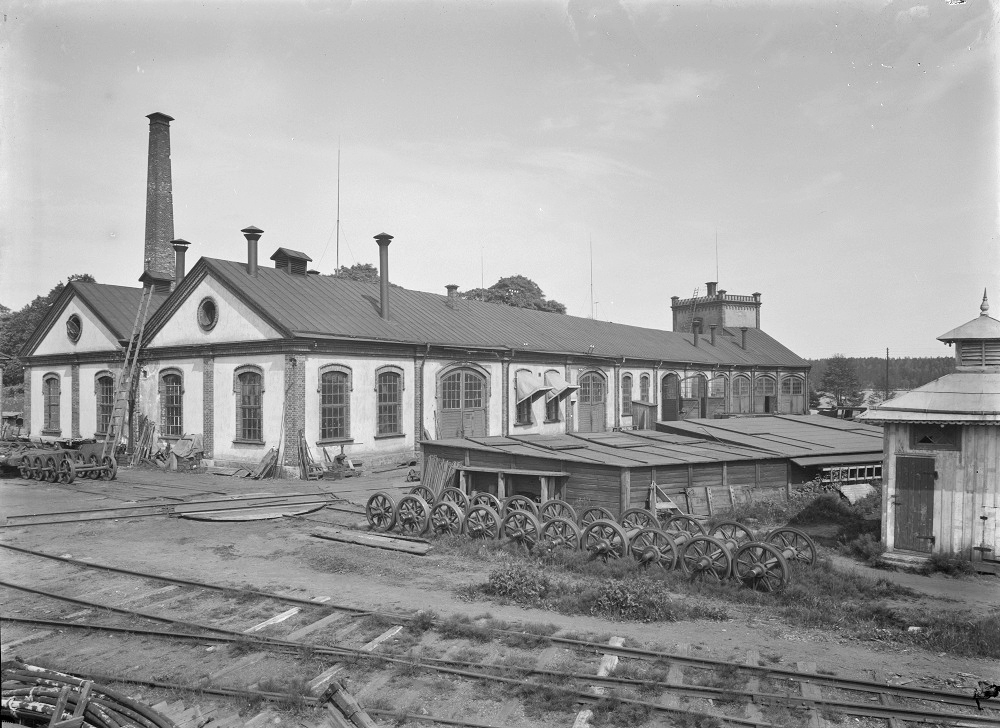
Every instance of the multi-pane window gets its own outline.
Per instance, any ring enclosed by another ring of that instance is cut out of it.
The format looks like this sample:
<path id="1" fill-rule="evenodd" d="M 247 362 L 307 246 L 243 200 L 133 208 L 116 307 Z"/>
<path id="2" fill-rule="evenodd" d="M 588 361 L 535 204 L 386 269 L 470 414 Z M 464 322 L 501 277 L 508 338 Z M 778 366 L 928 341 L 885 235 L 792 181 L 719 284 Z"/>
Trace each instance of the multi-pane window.
<path id="1" fill-rule="evenodd" d="M 47 431 L 59 431 L 60 427 L 60 381 L 57 375 L 53 374 L 45 377 L 43 381 L 43 429 Z"/>
<path id="2" fill-rule="evenodd" d="M 750 391 L 749 379 L 741 376 L 733 379 L 733 395 L 739 397 L 745 396 L 749 395 Z"/>
<path id="3" fill-rule="evenodd" d="M 803 381 L 801 378 L 793 377 L 782 379 L 781 389 L 783 395 L 803 395 Z"/>
<path id="4" fill-rule="evenodd" d="M 377 374 L 377 435 L 389 435 L 401 433 L 401 392 L 402 388 L 401 383 L 402 377 L 398 372 L 388 371 Z"/>
<path id="5" fill-rule="evenodd" d="M 640 376 L 640 400 L 644 402 L 650 402 L 650 379 L 648 375 L 644 374 Z"/>
<path id="6" fill-rule="evenodd" d="M 112 417 L 114 405 L 115 386 L 114 379 L 111 374 L 102 374 L 97 377 L 96 384 L 96 388 L 97 420 L 96 425 L 98 434 L 106 434 L 110 425 Z"/>
<path id="7" fill-rule="evenodd" d="M 349 379 L 347 373 L 340 371 L 326 371 L 321 376 L 320 390 L 321 394 L 320 411 L 321 416 L 320 435 L 320 440 L 346 439 L 350 437 L 349 398 Z"/>
<path id="8" fill-rule="evenodd" d="M 632 375 L 624 375 L 621 380 L 622 394 L 622 416 L 632 416 Z"/>
<path id="9" fill-rule="evenodd" d="M 708 397 L 713 398 L 723 398 L 725 395 L 725 379 L 721 377 L 715 377 L 708 381 Z"/>
<path id="10" fill-rule="evenodd" d="M 162 377 L 161 421 L 162 419 L 161 431 L 164 436 L 182 437 L 183 433 L 183 412 L 182 407 L 183 393 L 182 378 L 179 373 L 166 373 Z"/>
<path id="11" fill-rule="evenodd" d="M 245 371 L 237 375 L 237 439 L 242 441 L 255 442 L 262 442 L 262 406 L 263 384 L 261 372 L 253 371 Z"/>
<path id="12" fill-rule="evenodd" d="M 547 401 L 545 407 L 545 418 L 546 422 L 558 422 L 560 417 L 559 399 L 558 397 L 554 397 Z"/>
<path id="13" fill-rule="evenodd" d="M 773 396 L 776 392 L 776 386 L 774 378 L 765 376 L 766 377 L 758 377 L 755 382 L 754 389 L 755 396 Z"/>

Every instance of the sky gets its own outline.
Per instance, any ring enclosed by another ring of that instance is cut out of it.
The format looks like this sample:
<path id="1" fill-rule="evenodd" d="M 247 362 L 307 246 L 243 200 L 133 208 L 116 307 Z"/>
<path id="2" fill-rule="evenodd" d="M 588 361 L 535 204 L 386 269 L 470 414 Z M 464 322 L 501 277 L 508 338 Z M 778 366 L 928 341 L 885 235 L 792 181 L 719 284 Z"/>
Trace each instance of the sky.
<path id="1" fill-rule="evenodd" d="M 282 246 L 304 251 L 323 274 L 336 269 L 339 155 L 340 264 L 379 263 L 374 234 L 391 233 L 390 278 L 400 286 L 441 293 L 453 282 L 465 290 L 521 273 L 576 315 L 662 329 L 671 328 L 670 297 L 704 294 L 708 280 L 733 294 L 762 293 L 761 327 L 800 356 L 950 356 L 936 337 L 978 315 L 983 289 L 989 289 L 994 317 L 1000 318 L 1000 233 L 998 229 L 998 5 L 980 0 L 770 2 L 585 0 L 516 2 L 303 0 L 230 2 L 0 0 L 0 106 L 0 303 L 16 309 L 73 273 L 90 273 L 103 283 L 137 286 L 143 263 L 149 113 L 170 114 L 175 235 L 189 241 L 188 266 L 202 255 L 240 261 L 247 255 L 241 227 L 262 227 L 261 261 Z"/>

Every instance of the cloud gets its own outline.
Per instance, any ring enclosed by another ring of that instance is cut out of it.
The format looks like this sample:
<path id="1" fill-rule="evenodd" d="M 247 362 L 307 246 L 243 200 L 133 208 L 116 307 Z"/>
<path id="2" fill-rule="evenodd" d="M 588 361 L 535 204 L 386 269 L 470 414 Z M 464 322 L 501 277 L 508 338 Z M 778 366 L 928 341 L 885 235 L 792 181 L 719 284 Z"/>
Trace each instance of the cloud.
<path id="1" fill-rule="evenodd" d="M 897 13 L 896 18 L 896 22 L 911 22 L 920 19 L 926 19 L 930 15 L 928 6 L 923 6 L 919 5 Z"/>
<path id="2" fill-rule="evenodd" d="M 617 75 L 638 79 L 653 79 L 659 75 L 660 69 L 655 59 L 638 35 L 632 17 L 619 0 L 570 0 L 567 6 L 567 13 L 580 50 L 591 62 Z"/>
<path id="3" fill-rule="evenodd" d="M 701 72 L 688 69 L 667 72 L 662 80 L 654 82 L 614 83 L 607 79 L 595 97 L 597 101 L 597 128 L 600 135 L 608 137 L 629 138 L 641 137 L 650 131 L 663 128 L 669 120 L 671 111 L 680 104 L 690 102 L 717 87 L 722 79 L 717 72 Z"/>

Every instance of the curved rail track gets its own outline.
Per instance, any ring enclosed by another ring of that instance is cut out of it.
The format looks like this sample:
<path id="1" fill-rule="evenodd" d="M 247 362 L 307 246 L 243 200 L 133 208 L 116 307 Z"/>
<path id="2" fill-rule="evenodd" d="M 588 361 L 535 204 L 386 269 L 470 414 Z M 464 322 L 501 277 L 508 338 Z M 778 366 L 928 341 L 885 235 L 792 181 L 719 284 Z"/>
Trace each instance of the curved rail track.
<path id="1" fill-rule="evenodd" d="M 4 613 L 2 621 L 32 631 L 25 639 L 58 653 L 61 644 L 70 644 L 103 655 L 118 640 L 143 639 L 151 672 L 160 650 L 168 651 L 186 645 L 191 654 L 171 685 L 200 690 L 269 695 L 260 676 L 305 656 L 318 674 L 309 684 L 315 696 L 337 672 L 361 667 L 375 696 L 401 672 L 436 675 L 464 683 L 503 685 L 513 694 L 539 684 L 587 705 L 601 702 L 601 690 L 614 690 L 617 701 L 654 713 L 700 716 L 710 714 L 726 726 L 775 726 L 768 714 L 777 711 L 809 714 L 814 725 L 820 714 L 878 719 L 893 728 L 913 724 L 949 726 L 1000 726 L 1000 705 L 978 711 L 970 694 L 893 685 L 755 664 L 738 663 L 549 635 L 527 635 L 528 657 L 515 664 L 464 658 L 454 642 L 440 656 L 423 655 L 421 645 L 447 642 L 446 620 L 435 621 L 410 613 L 387 613 L 325 599 L 210 583 L 91 563 L 0 543 L 1 547 L 39 563 L 32 586 L 0 580 L 0 587 L 30 596 L 28 600 L 4 599 L 20 608 L 18 614 Z M 488 624 L 479 628 L 479 640 L 526 639 L 525 632 Z M 550 664 L 553 651 L 575 654 L 571 669 Z M 598 660 L 621 659 L 619 672 L 598 675 Z M 484 725 L 451 716 L 455 725 Z M 94 599 L 102 594 L 128 593 L 126 597 Z M 276 604 L 295 607 L 275 615 Z M 144 627 L 143 622 L 159 622 L 165 628 Z M 205 645 L 230 647 L 207 651 Z"/>

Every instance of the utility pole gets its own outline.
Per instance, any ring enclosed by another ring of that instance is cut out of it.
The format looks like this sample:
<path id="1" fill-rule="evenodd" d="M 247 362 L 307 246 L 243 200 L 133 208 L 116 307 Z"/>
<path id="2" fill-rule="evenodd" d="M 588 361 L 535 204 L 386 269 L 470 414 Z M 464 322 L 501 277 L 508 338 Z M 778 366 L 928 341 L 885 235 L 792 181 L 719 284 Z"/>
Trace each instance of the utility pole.
<path id="1" fill-rule="evenodd" d="M 339 260 L 339 233 L 340 211 L 340 180 L 341 150 L 340 139 L 338 136 L 338 155 L 337 178 L 337 209 L 336 232 L 336 265 L 335 272 L 339 272 L 340 267 Z"/>
<path id="2" fill-rule="evenodd" d="M 590 238 L 590 290 L 591 312 L 591 319 L 595 319 L 595 308 L 593 286 L 593 259 L 592 236 Z"/>
<path id="3" fill-rule="evenodd" d="M 887 399 L 890 393 L 889 386 L 889 349 L 887 346 L 886 351 L 885 378 L 885 393 Z"/>

